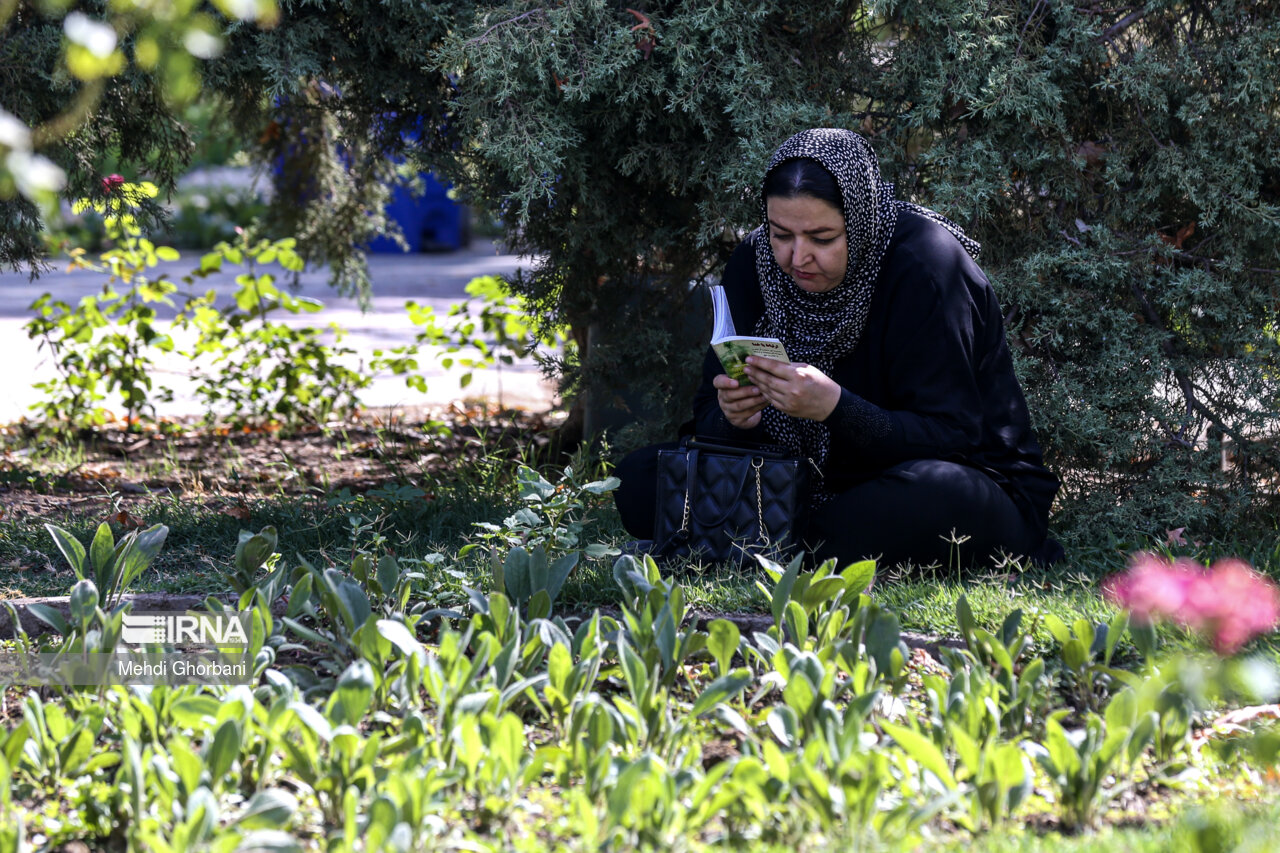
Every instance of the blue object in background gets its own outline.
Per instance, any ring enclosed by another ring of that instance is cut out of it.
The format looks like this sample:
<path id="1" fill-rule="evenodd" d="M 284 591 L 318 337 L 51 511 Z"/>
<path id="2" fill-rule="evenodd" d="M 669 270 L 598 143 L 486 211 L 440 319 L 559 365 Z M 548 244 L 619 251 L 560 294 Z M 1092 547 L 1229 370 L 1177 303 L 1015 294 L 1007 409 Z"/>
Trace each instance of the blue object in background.
<path id="1" fill-rule="evenodd" d="M 392 196 L 386 207 L 386 215 L 397 224 L 403 233 L 409 252 L 438 251 L 454 251 L 470 243 L 469 210 L 448 197 L 448 188 L 429 173 L 423 172 L 419 175 L 426 189 L 421 196 L 415 196 L 408 188 L 401 186 L 393 188 Z M 399 245 L 389 237 L 379 236 L 370 241 L 369 251 L 379 253 L 398 253 L 403 251 Z"/>

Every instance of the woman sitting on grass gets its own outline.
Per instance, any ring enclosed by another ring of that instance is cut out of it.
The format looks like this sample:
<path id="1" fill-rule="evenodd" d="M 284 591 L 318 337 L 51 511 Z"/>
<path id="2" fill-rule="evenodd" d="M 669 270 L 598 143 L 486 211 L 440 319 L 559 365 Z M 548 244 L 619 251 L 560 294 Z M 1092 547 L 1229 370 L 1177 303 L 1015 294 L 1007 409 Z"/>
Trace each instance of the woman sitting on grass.
<path id="1" fill-rule="evenodd" d="M 771 158 L 763 188 L 764 223 L 745 239 L 731 257 L 722 280 L 736 329 L 781 340 L 793 363 L 749 357 L 746 386 L 727 376 L 712 351 L 707 352 L 702 385 L 695 399 L 692 432 L 704 436 L 779 444 L 813 460 L 821 472 L 813 490 L 810 520 L 799 541 L 819 559 L 834 557 L 842 564 L 877 557 L 882 565 L 971 563 L 1009 553 L 1050 563 L 1061 551 L 1046 535 L 1048 512 L 1060 482 L 1044 467 L 1004 336 L 1002 315 L 988 280 L 974 261 L 980 247 L 954 224 L 933 211 L 893 199 L 893 186 L 882 181 L 874 152 L 861 136 L 845 130 L 815 128 L 791 137 Z M 614 493 L 622 520 L 632 536 L 651 539 L 654 527 L 657 446 L 627 456 L 617 469 L 623 485 Z"/>

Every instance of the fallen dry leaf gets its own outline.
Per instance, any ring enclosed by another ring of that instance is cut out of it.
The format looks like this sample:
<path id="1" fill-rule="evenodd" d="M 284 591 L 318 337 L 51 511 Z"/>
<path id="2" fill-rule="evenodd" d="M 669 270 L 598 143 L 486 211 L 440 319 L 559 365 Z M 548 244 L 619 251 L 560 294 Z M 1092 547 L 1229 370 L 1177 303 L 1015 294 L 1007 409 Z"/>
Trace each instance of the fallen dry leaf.
<path id="1" fill-rule="evenodd" d="M 107 522 L 113 522 L 119 525 L 126 531 L 134 530 L 141 528 L 145 525 L 144 521 L 131 514 L 126 510 L 121 510 L 107 517 Z"/>

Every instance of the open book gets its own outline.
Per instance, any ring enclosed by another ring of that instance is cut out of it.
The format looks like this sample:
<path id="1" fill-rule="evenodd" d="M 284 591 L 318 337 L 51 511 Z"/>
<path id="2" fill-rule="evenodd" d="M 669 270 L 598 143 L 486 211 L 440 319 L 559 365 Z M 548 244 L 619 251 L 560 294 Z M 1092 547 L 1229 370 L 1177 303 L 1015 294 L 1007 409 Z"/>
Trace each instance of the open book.
<path id="1" fill-rule="evenodd" d="M 789 364 L 789 359 L 781 341 L 777 339 L 737 335 L 723 287 L 716 284 L 710 288 L 714 317 L 711 344 L 728 375 L 743 385 L 752 385 L 745 373 L 745 359 L 752 355 L 779 360 Z"/>

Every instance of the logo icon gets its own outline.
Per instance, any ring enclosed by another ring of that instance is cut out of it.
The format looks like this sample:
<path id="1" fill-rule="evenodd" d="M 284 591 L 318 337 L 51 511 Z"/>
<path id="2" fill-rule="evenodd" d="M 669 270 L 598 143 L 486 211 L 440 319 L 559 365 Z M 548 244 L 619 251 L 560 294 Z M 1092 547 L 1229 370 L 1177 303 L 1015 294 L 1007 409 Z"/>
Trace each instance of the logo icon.
<path id="1" fill-rule="evenodd" d="M 131 645 L 163 644 L 167 641 L 166 624 L 164 614 L 123 614 L 122 642 Z"/>
<path id="2" fill-rule="evenodd" d="M 168 613 L 124 614 L 121 640 L 122 644 L 134 646 L 159 645 L 193 645 L 214 647 L 248 645 L 248 613 Z"/>

